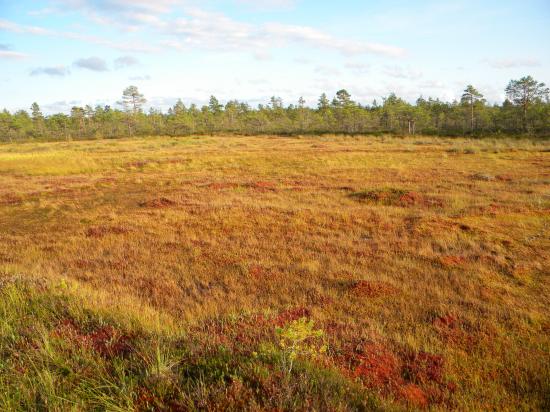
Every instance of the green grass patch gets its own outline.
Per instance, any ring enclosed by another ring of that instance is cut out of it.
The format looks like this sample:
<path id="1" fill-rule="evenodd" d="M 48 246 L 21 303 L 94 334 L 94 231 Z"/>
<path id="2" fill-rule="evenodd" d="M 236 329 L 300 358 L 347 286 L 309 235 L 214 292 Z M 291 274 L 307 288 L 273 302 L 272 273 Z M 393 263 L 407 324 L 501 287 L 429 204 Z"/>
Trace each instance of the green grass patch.
<path id="1" fill-rule="evenodd" d="M 0 410 L 106 410 L 110 411 L 186 409 L 256 409 L 377 410 L 382 408 L 375 397 L 358 384 L 346 379 L 336 370 L 326 369 L 299 358 L 292 373 L 286 370 L 282 361 L 284 355 L 276 349 L 264 354 L 221 347 L 210 347 L 201 335 L 183 337 L 178 332 L 169 338 L 148 332 L 140 327 L 129 328 L 116 320 L 86 309 L 64 284 L 53 286 L 45 281 L 41 282 L 5 277 L 0 283 Z"/>

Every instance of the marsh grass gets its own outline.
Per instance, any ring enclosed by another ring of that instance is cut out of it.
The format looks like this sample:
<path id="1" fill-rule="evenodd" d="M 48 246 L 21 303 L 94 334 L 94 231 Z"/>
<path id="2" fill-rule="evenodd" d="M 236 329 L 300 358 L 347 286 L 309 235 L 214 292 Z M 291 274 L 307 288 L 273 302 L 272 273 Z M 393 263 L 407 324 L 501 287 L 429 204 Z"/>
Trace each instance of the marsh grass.
<path id="1" fill-rule="evenodd" d="M 0 145 L 0 410 L 115 410 L 194 409 L 243 409 L 394 410 L 432 408 L 521 410 L 548 409 L 550 388 L 549 249 L 548 145 L 547 141 L 333 136 L 294 138 L 222 136 Z M 288 374 L 276 331 L 304 318 L 322 332 L 328 350 L 317 356 L 299 356 Z"/>

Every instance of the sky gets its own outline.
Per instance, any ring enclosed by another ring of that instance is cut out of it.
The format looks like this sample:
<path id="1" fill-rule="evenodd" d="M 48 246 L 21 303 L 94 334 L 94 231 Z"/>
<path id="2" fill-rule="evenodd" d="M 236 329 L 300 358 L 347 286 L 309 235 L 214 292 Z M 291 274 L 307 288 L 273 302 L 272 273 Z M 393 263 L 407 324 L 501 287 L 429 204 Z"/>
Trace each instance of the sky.
<path id="1" fill-rule="evenodd" d="M 222 103 L 234 98 L 255 105 L 267 102 L 271 96 L 281 97 L 285 104 L 296 103 L 302 95 L 308 105 L 314 106 L 323 91 L 330 97 L 345 87 L 356 101 L 366 105 L 393 92 L 412 103 L 420 96 L 451 100 L 459 98 L 466 85 L 473 84 L 491 102 L 502 102 L 508 81 L 529 75 L 550 84 L 550 0 L 377 0 L 88 0 L 0 0 L 0 107 L 13 111 L 28 108 L 36 100 L 45 113 L 68 112 L 73 105 L 116 105 L 125 87 L 135 84 L 148 100 L 147 105 L 166 110 L 180 98 L 186 103 L 204 104 L 214 94 Z"/>

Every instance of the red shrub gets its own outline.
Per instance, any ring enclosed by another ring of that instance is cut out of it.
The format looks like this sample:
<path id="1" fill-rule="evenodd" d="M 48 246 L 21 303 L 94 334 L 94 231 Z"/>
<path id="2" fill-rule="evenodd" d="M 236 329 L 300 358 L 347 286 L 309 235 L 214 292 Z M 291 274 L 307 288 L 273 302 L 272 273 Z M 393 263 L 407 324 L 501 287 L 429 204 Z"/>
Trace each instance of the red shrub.
<path id="1" fill-rule="evenodd" d="M 394 294 L 398 290 L 390 284 L 386 282 L 378 281 L 368 281 L 362 280 L 354 283 L 351 288 L 351 293 L 357 296 L 362 297 L 376 298 L 377 297 Z"/>
<path id="2" fill-rule="evenodd" d="M 290 309 L 280 312 L 276 318 L 273 321 L 275 325 L 281 327 L 290 322 L 306 317 L 308 318 L 311 317 L 311 312 L 308 308 L 302 307 L 298 307 L 296 308 Z"/>
<path id="3" fill-rule="evenodd" d="M 98 328 L 91 332 L 85 332 L 71 319 L 64 319 L 52 333 L 55 336 L 71 341 L 81 347 L 87 347 L 93 349 L 105 358 L 109 358 L 127 355 L 133 351 L 132 338 L 111 326 L 106 326 Z"/>
<path id="4" fill-rule="evenodd" d="M 413 407 L 422 408 L 422 409 L 427 408 L 429 404 L 427 395 L 421 388 L 414 384 L 407 384 L 400 389 L 400 396 L 408 403 Z"/>
<path id="5" fill-rule="evenodd" d="M 444 376 L 444 360 L 442 356 L 423 352 L 401 351 L 393 351 L 387 346 L 377 343 L 355 344 L 349 343 L 335 359 L 349 376 L 359 378 L 365 386 L 379 391 L 384 395 L 391 395 L 416 408 L 425 408 L 435 404 L 449 404 L 451 396 L 455 389 L 454 385 L 446 382 Z"/>
<path id="6" fill-rule="evenodd" d="M 420 384 L 428 384 L 432 382 L 441 384 L 443 380 L 443 375 L 444 361 L 442 356 L 431 354 L 424 352 L 410 352 L 403 357 L 404 363 L 403 372 L 408 381 Z"/>
<path id="7" fill-rule="evenodd" d="M 448 343 L 459 345 L 468 349 L 473 347 L 477 341 L 477 337 L 464 330 L 462 322 L 455 316 L 450 314 L 438 317 L 433 321 L 433 325 L 442 340 Z"/>
<path id="8" fill-rule="evenodd" d="M 154 208 L 165 208 L 173 206 L 175 206 L 177 203 L 174 201 L 164 197 L 161 197 L 161 198 L 149 200 L 150 201 L 145 201 L 141 203 L 140 204 L 141 207 Z"/>
<path id="9" fill-rule="evenodd" d="M 250 183 L 246 185 L 246 187 L 262 192 L 270 191 L 274 191 L 276 190 L 276 186 L 274 183 L 266 181 L 258 181 L 256 182 Z"/>
<path id="10" fill-rule="evenodd" d="M 401 370 L 401 365 L 400 361 L 396 355 L 382 345 L 372 343 L 366 345 L 362 351 L 362 353 L 355 356 L 355 360 L 357 363 L 353 371 L 353 376 L 358 377 L 368 386 L 374 388 L 379 388 L 390 389 L 402 385 Z"/>
<path id="11" fill-rule="evenodd" d="M 252 278 L 256 279 L 260 279 L 264 277 L 266 273 L 263 267 L 258 265 L 254 265 L 249 268 L 249 274 Z"/>
<path id="12" fill-rule="evenodd" d="M 87 335 L 93 349 L 105 357 L 108 358 L 127 355 L 132 352 L 131 340 L 129 336 L 123 334 L 111 326 L 106 326 L 96 330 L 93 332 Z"/>
<path id="13" fill-rule="evenodd" d="M 467 258 L 463 256 L 451 255 L 447 255 L 449 256 L 444 256 L 440 258 L 440 261 L 443 266 L 459 266 L 463 265 L 467 262 Z"/>
<path id="14" fill-rule="evenodd" d="M 239 187 L 239 185 L 235 183 L 229 182 L 214 182 L 216 183 L 211 183 L 207 185 L 208 188 L 216 190 L 229 189 L 233 189 Z"/>

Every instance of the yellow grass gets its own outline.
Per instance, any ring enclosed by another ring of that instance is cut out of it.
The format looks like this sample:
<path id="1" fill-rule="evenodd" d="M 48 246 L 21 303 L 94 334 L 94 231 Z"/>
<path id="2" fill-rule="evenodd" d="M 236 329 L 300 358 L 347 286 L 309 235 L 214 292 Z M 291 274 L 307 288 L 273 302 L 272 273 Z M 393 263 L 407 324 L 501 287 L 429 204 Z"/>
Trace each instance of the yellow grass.
<path id="1" fill-rule="evenodd" d="M 288 308 L 305 307 L 330 338 L 333 348 L 346 343 L 377 342 L 393 351 L 397 348 L 440 355 L 444 360 L 446 380 L 457 385 L 449 405 L 461 409 L 528 409 L 549 406 L 550 283 L 547 275 L 550 264 L 550 144 L 526 140 L 473 140 L 420 137 L 402 139 L 391 137 L 233 137 L 219 136 L 52 143 L 32 143 L 0 146 L 0 274 L 47 278 L 65 284 L 88 308 L 105 313 L 117 313 L 158 333 L 177 334 L 216 318 L 258 313 L 275 314 Z M 359 281 L 385 286 L 381 293 L 353 293 Z M 457 322 L 447 329 L 439 319 L 452 317 Z"/>

